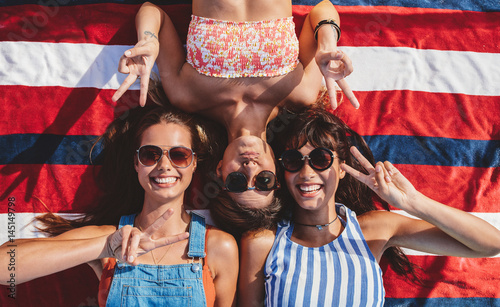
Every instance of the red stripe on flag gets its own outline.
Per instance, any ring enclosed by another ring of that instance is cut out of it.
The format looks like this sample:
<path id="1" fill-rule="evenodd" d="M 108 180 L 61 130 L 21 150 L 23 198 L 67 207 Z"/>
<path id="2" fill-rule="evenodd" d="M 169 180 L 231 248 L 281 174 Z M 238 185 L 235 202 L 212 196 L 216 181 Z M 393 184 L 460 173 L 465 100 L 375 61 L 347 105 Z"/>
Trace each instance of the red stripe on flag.
<path id="1" fill-rule="evenodd" d="M 419 266 L 424 270 L 420 272 L 423 281 L 426 283 L 427 287 L 416 286 L 406 281 L 395 273 L 391 269 L 387 269 L 386 260 L 382 258 L 381 266 L 384 271 L 384 285 L 387 297 L 400 298 L 429 297 L 485 297 L 500 298 L 500 276 L 497 271 L 500 266 L 500 258 L 466 258 L 431 256 L 408 256 L 411 262 Z"/>
<path id="2" fill-rule="evenodd" d="M 43 164 L 37 165 L 33 164 L 29 165 L 9 164 L 0 167 L 0 174 L 2 181 L 0 199 L 4 199 L 8 197 L 16 197 L 16 213 L 26 212 L 45 213 L 47 211 L 42 202 L 47 206 L 50 211 L 54 213 L 69 212 L 77 213 L 88 212 L 95 204 L 100 194 L 95 182 L 95 172 L 99 171 L 99 166 L 73 165 L 49 165 Z M 7 206 L 2 206 L 1 213 L 7 213 Z"/>
<path id="3" fill-rule="evenodd" d="M 436 9 L 411 8 L 380 6 L 336 6 L 341 16 L 343 35 L 339 45 L 352 46 L 400 46 L 422 49 L 430 49 L 487 52 L 498 52 L 499 28 L 500 12 L 478 12 Z M 82 5 L 53 7 L 33 5 L 13 6 L 2 7 L 0 18 L 3 22 L 3 28 L 0 34 L 0 41 L 32 41 L 132 45 L 136 44 L 135 16 L 139 5 L 105 4 Z M 185 39 L 190 18 L 191 5 L 162 5 L 172 19 L 181 38 Z M 312 7 L 294 5 L 293 11 L 297 25 L 297 33 L 299 33 L 305 16 Z"/>
<path id="4" fill-rule="evenodd" d="M 74 268 L 58 273 L 39 278 L 29 282 L 15 285 L 16 295 L 15 299 L 8 297 L 10 290 L 7 286 L 0 286 L 0 291 L 2 294 L 0 297 L 0 306 L 97 306 L 98 284 L 99 282 L 93 270 L 87 264 L 83 264 Z"/>
<path id="5" fill-rule="evenodd" d="M 500 140 L 500 124 L 497 112 L 484 112 L 485 108 L 492 110 L 500 110 L 500 96 L 475 96 L 459 94 L 419 92 L 418 91 L 381 91 L 359 92 L 355 93 L 360 102 L 361 106 L 359 110 L 354 109 L 347 100 L 337 109 L 336 114 L 346 121 L 355 131 L 362 135 L 399 135 L 440 137 L 460 139 L 483 140 Z"/>
<path id="6" fill-rule="evenodd" d="M 35 5 L 9 6 L 3 7 L 0 16 L 3 28 L 0 32 L 0 41 L 26 41 L 49 42 L 84 43 L 119 45 L 135 45 L 137 41 L 135 25 L 135 16 L 140 6 L 136 5 L 104 3 L 98 4 L 50 7 Z M 182 38 L 186 36 L 191 13 L 191 5 L 165 5 L 161 7 L 170 15 Z"/>
<path id="7" fill-rule="evenodd" d="M 0 99 L 0 111 L 3 117 L 9 120 L 0 121 L 0 131 L 7 132 L 11 134 L 40 133 L 63 135 L 99 135 L 103 133 L 108 125 L 114 118 L 114 112 L 122 113 L 138 104 L 138 91 L 130 91 L 116 104 L 111 101 L 111 97 L 116 90 L 104 90 L 93 88 L 38 87 L 20 86 L 0 86 L 0 91 L 3 95 Z"/>
<path id="8" fill-rule="evenodd" d="M 415 187 L 419 191 L 425 195 L 435 200 L 450 206 L 469 212 L 498 212 L 498 201 L 500 198 L 500 190 L 497 184 L 491 184 L 494 182 L 500 182 L 500 168 L 455 167 L 445 166 L 437 166 L 400 164 L 396 166 L 401 172 Z"/>
<path id="9" fill-rule="evenodd" d="M 16 212 L 45 212 L 43 205 L 37 200 L 32 198 L 27 201 L 22 200 L 27 196 L 36 196 L 46 204 L 52 212 L 73 212 L 77 213 L 86 212 L 94 205 L 99 193 L 94 181 L 94 172 L 98 171 L 99 166 L 67 165 L 5 165 L 0 168 L 0 173 L 3 177 L 1 196 L 6 197 L 14 196 L 17 200 L 16 205 Z M 407 177 L 420 192 L 438 201 L 453 207 L 469 212 L 498 212 L 497 204 L 500 197 L 500 190 L 490 182 L 498 182 L 500 178 L 500 168 L 484 168 L 413 165 L 395 165 Z M 6 207 L 0 213 L 6 213 Z"/>
<path id="10" fill-rule="evenodd" d="M 361 109 L 355 110 L 346 100 L 339 108 L 336 113 L 361 135 L 412 135 L 461 139 L 482 140 L 500 139 L 500 127 L 497 114 L 493 112 L 484 112 L 485 105 L 492 110 L 500 110 L 500 96 L 474 96 L 459 94 L 435 93 L 408 91 L 371 91 L 355 93 L 361 103 Z M 25 133 L 47 133 L 73 135 L 101 135 L 115 116 L 114 112 L 120 114 L 137 105 L 139 91 L 128 91 L 116 105 L 110 100 L 115 91 L 89 88 L 40 87 L 18 86 L 0 86 L 0 90 L 3 94 L 0 100 L 0 111 L 8 121 L 0 121 L 0 131 L 6 131 L 10 134 Z M 14 101 L 30 101 L 30 103 L 18 104 Z M 50 96 L 50 103 L 46 100 Z"/>
<path id="11" fill-rule="evenodd" d="M 387 6 L 345 6 L 337 5 L 336 7 L 341 19 L 342 37 L 338 45 L 351 46 L 378 46 L 409 47 L 421 49 L 453 50 L 497 53 L 500 28 L 500 12 L 480 12 L 437 9 L 395 7 Z M 312 7 L 308 6 L 294 6 L 293 11 L 301 26 L 305 17 Z"/>

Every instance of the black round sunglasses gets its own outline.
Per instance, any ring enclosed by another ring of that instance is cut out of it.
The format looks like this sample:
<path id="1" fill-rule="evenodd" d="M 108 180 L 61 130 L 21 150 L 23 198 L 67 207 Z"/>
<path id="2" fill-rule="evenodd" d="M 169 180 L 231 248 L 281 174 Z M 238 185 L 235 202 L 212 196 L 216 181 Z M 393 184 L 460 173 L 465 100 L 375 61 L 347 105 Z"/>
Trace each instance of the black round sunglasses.
<path id="1" fill-rule="evenodd" d="M 320 147 L 314 149 L 307 155 L 302 155 L 299 150 L 294 149 L 288 150 L 283 153 L 279 159 L 280 162 L 284 169 L 289 172 L 298 172 L 305 164 L 306 157 L 311 168 L 318 171 L 323 171 L 329 168 L 333 163 L 335 156 L 333 152 L 329 149 Z"/>
<path id="2" fill-rule="evenodd" d="M 225 182 L 224 190 L 231 192 L 240 193 L 248 190 L 269 191 L 278 189 L 280 186 L 277 180 L 276 176 L 273 172 L 264 170 L 255 176 L 254 181 L 254 186 L 249 188 L 248 184 L 248 180 L 247 176 L 243 173 L 239 172 L 233 172 L 227 175 Z"/>

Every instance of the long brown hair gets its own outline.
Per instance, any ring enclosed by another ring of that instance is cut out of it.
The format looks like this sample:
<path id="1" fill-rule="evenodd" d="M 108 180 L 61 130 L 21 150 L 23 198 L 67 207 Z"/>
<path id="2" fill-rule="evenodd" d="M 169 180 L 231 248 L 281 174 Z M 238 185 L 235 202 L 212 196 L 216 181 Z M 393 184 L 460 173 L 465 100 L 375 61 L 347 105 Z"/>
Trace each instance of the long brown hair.
<path id="1" fill-rule="evenodd" d="M 144 191 L 140 184 L 134 167 L 136 150 L 139 146 L 144 131 L 154 125 L 161 123 L 174 123 L 185 127 L 190 131 L 192 148 L 198 158 L 198 170 L 203 169 L 203 163 L 209 154 L 207 145 L 208 139 L 204 127 L 197 122 L 197 118 L 168 105 L 161 106 L 157 105 L 151 105 L 143 108 L 139 107 L 130 110 L 125 114 L 115 119 L 108 127 L 96 146 L 102 146 L 100 161 L 101 167 L 95 179 L 102 194 L 96 206 L 79 219 L 71 220 L 49 213 L 36 218 L 45 225 L 39 229 L 53 236 L 71 229 L 88 225 L 117 225 L 121 216 L 139 212 L 143 209 Z"/>
<path id="2" fill-rule="evenodd" d="M 360 164 L 350 153 L 350 146 L 356 146 L 367 159 L 374 165 L 374 157 L 369 147 L 362 137 L 339 118 L 323 108 L 319 107 L 312 107 L 298 114 L 290 114 L 286 121 L 286 125 L 281 134 L 274 137 L 273 149 L 278 158 L 285 149 L 292 148 L 300 148 L 309 143 L 315 147 L 325 147 L 333 150 L 339 155 L 339 160 L 362 172 L 366 172 Z M 358 215 L 377 209 L 373 199 L 378 201 L 385 210 L 389 210 L 388 204 L 379 198 L 371 189 L 348 174 L 339 182 L 334 201 L 344 204 Z M 416 268 L 408 259 L 399 247 L 390 247 L 383 253 L 396 273 L 403 276 L 408 276 L 413 281 L 420 284 L 420 280 L 416 274 Z M 286 210 L 291 214 L 292 208 L 296 203 L 290 194 L 283 190 L 281 194 L 288 206 Z M 279 171 L 280 180 L 285 184 L 283 171 Z M 276 119 L 285 118 L 280 116 Z"/>

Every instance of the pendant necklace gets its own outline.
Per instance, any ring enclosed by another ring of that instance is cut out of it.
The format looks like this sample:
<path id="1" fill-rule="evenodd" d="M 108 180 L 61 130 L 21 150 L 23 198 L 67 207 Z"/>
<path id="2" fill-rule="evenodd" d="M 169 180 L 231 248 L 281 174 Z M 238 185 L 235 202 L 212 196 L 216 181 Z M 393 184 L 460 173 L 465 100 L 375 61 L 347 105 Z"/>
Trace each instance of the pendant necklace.
<path id="1" fill-rule="evenodd" d="M 170 244 L 166 251 L 161 258 L 157 261 L 154 255 L 153 249 L 151 250 L 150 250 L 153 260 L 154 264 L 157 265 L 160 263 L 172 247 L 173 243 L 171 244 Z M 138 229 L 142 232 L 143 232 L 142 228 L 139 226 L 137 226 Z"/>
<path id="2" fill-rule="evenodd" d="M 169 251 L 173 244 L 170 244 L 166 251 L 161 258 L 157 261 L 156 260 L 154 255 L 153 250 L 150 251 L 154 262 L 156 266 L 157 265 L 159 264 Z"/>
<path id="3" fill-rule="evenodd" d="M 325 227 L 326 227 L 333 223 L 338 219 L 338 215 L 337 215 L 334 220 L 326 224 L 320 224 L 316 225 L 312 224 L 304 224 L 297 222 L 294 223 L 303 226 L 311 227 L 315 227 L 319 230 L 322 230 L 324 226 Z"/>

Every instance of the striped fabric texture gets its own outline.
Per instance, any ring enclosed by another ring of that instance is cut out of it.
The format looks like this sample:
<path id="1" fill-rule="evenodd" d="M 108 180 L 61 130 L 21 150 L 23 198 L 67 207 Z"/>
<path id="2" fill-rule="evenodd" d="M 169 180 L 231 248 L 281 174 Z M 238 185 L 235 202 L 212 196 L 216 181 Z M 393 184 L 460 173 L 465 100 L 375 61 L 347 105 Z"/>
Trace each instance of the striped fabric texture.
<path id="1" fill-rule="evenodd" d="M 416 0 L 332 0 L 341 16 L 342 37 L 338 46 L 350 56 L 355 71 L 346 79 L 361 103 L 357 111 L 346 101 L 335 112 L 368 141 L 378 161 L 390 160 L 424 194 L 443 203 L 481 217 L 500 229 L 500 3 L 495 0 L 456 0 L 438 1 Z M 138 105 L 139 84 L 135 84 L 117 104 L 110 99 L 125 77 L 117 72 L 118 61 L 122 53 L 136 44 L 135 15 L 143 1 L 121 0 L 98 1 L 94 0 L 0 0 L 0 242 L 43 236 L 35 230 L 32 219 L 48 210 L 67 217 L 74 217 L 93 207 L 99 194 L 93 175 L 101 168 L 97 161 L 100 147 L 93 148 L 96 139 L 116 116 L 126 116 L 128 110 Z M 380 265 L 384 272 L 385 306 L 500 306 L 500 257 L 473 259 L 446 257 L 407 251 L 411 261 L 422 267 L 425 286 L 411 284 L 395 274 L 383 259 Z M 0 286 L 0 306 L 96 306 L 98 278 L 86 264 L 76 268 L 21 284 L 16 284 L 16 299 L 9 298 L 9 287 Z M 181 39 L 185 40 L 191 13 L 190 0 L 157 2 L 172 18 Z M 320 0 L 293 0 L 293 14 L 298 34 L 308 11 Z M 198 205 L 209 208 L 203 187 L 194 186 L 192 192 Z"/>
<path id="2" fill-rule="evenodd" d="M 266 306 L 383 306 L 385 292 L 382 280 L 382 272 L 375 258 L 371 252 L 365 240 L 354 212 L 342 205 L 337 205 L 337 212 L 343 220 L 345 228 L 341 235 L 332 242 L 324 246 L 312 248 L 305 247 L 291 240 L 294 224 L 289 221 L 283 221 L 279 223 L 275 241 L 266 262 L 265 272 L 266 278 Z"/>

